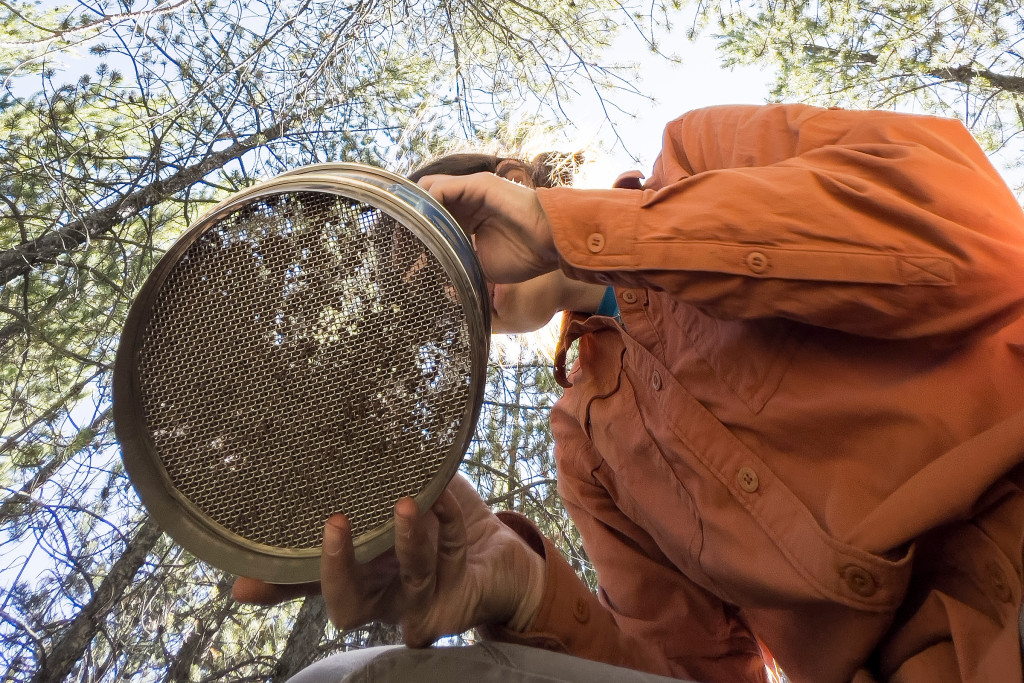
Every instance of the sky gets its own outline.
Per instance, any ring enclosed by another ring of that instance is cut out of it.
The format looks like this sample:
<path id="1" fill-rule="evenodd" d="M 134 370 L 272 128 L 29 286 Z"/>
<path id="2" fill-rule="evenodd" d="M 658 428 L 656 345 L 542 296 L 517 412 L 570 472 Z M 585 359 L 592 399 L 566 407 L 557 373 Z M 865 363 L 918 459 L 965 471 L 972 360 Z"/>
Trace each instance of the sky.
<path id="1" fill-rule="evenodd" d="M 638 61 L 642 63 L 642 79 L 636 84 L 640 91 L 656 99 L 653 103 L 633 103 L 634 120 L 623 114 L 614 117 L 621 143 L 616 140 L 594 97 L 581 96 L 566 109 L 575 126 L 567 136 L 568 151 L 582 148 L 593 151 L 591 162 L 577 178 L 576 186 L 592 188 L 607 188 L 621 172 L 634 169 L 649 172 L 660 149 L 662 131 L 666 123 L 692 109 L 721 104 L 762 104 L 767 101 L 774 78 L 774 70 L 747 66 L 728 70 L 721 67 L 713 39 L 706 37 L 690 43 L 681 28 L 659 40 L 663 50 L 681 58 L 682 64 L 675 64 L 650 54 L 640 36 L 634 31 L 624 30 L 606 56 L 611 61 Z M 1014 168 L 1014 161 L 1023 155 L 1021 142 L 989 156 L 1012 189 L 1024 187 L 1024 168 Z M 901 103 L 895 109 L 911 111 L 912 103 Z"/>
<path id="2" fill-rule="evenodd" d="M 634 169 L 649 172 L 660 149 L 662 132 L 666 123 L 692 109 L 721 104 L 763 104 L 768 98 L 772 73 L 757 68 L 740 67 L 730 70 L 722 69 L 712 39 L 704 38 L 692 43 L 684 38 L 682 29 L 660 41 L 665 51 L 680 58 L 683 63 L 677 64 L 650 53 L 637 32 L 624 32 L 616 41 L 608 57 L 613 61 L 635 61 L 641 63 L 641 79 L 635 84 L 641 92 L 654 98 L 654 102 L 642 102 L 635 99 L 629 103 L 636 118 L 615 114 L 613 118 L 620 141 L 615 140 L 615 135 L 593 96 L 582 96 L 566 108 L 574 127 L 567 136 L 567 142 L 596 152 L 576 184 L 588 187 L 608 187 L 621 172 Z"/>

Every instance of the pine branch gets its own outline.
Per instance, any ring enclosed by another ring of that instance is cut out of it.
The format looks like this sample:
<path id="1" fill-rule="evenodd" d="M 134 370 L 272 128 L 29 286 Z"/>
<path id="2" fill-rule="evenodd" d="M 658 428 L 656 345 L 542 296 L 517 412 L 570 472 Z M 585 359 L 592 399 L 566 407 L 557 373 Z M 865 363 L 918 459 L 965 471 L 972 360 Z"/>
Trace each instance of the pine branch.
<path id="1" fill-rule="evenodd" d="M 947 68 L 929 70 L 926 74 L 946 81 L 960 83 L 966 85 L 970 84 L 976 79 L 987 81 L 989 85 L 997 89 L 1017 94 L 1024 94 L 1024 77 L 996 73 L 986 69 L 978 69 L 968 66 L 960 66 Z"/>
<path id="2" fill-rule="evenodd" d="M 287 131 L 287 122 L 280 121 L 264 131 L 251 135 L 223 150 L 209 155 L 197 164 L 182 169 L 165 179 L 156 181 L 74 221 L 59 229 L 0 253 L 0 286 L 26 274 L 39 265 L 66 254 L 110 231 L 116 226 L 165 200 L 195 183 L 211 172 L 223 166 L 233 159 L 283 136 Z"/>
<path id="3" fill-rule="evenodd" d="M 46 410 L 40 414 L 16 433 L 4 439 L 0 446 L 0 455 L 12 451 L 21 444 L 21 440 L 41 425 L 52 421 L 62 414 L 68 412 L 68 404 L 79 397 L 89 384 L 106 371 L 102 369 L 85 378 L 74 385 Z"/>
<path id="4" fill-rule="evenodd" d="M 47 44 L 57 41 L 66 41 L 76 34 L 91 33 L 96 32 L 103 28 L 110 28 L 129 21 L 139 24 L 153 17 L 171 13 L 186 5 L 193 4 L 196 0 L 180 0 L 171 4 L 159 5 L 151 9 L 137 12 L 127 12 L 102 16 L 98 19 L 78 26 L 63 28 L 56 28 L 46 27 L 31 21 L 6 2 L 0 2 L 0 6 L 31 26 L 49 35 L 43 38 L 25 41 L 12 41 L 9 46 L 16 47 L 23 47 L 42 44 Z"/>
<path id="5" fill-rule="evenodd" d="M 19 515 L 26 504 L 32 501 L 31 495 L 52 478 L 61 467 L 65 464 L 77 453 L 92 444 L 96 437 L 104 433 L 111 414 L 111 408 L 107 408 L 86 428 L 92 432 L 92 436 L 87 443 L 79 448 L 61 448 L 44 464 L 40 467 L 32 478 L 0 503 L 0 526 L 14 520 Z"/>
<path id="6" fill-rule="evenodd" d="M 923 72 L 923 75 L 934 77 L 943 81 L 968 85 L 976 79 L 987 81 L 989 85 L 997 89 L 1016 94 L 1024 94 L 1024 77 L 997 73 L 987 69 L 981 69 L 966 65 L 930 69 Z M 803 50 L 806 55 L 815 58 L 823 56 L 836 61 L 844 60 L 848 54 L 834 48 L 810 44 L 804 46 Z M 859 52 L 853 54 L 855 63 L 875 65 L 879 60 L 879 56 L 870 52 Z"/>
<path id="7" fill-rule="evenodd" d="M 12 341 L 17 337 L 24 334 L 26 328 L 23 322 L 19 321 L 14 321 L 3 326 L 0 330 L 0 351 L 3 351 L 6 345 Z"/>

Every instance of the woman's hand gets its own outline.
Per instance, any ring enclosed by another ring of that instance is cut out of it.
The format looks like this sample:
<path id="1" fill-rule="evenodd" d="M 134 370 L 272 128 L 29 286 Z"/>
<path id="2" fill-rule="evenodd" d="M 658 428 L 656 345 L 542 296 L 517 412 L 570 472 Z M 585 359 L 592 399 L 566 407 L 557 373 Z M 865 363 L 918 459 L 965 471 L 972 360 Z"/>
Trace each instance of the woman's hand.
<path id="1" fill-rule="evenodd" d="M 474 237 L 475 247 L 486 277 L 494 283 L 512 283 L 523 282 L 556 269 L 558 265 L 558 254 L 553 241 L 552 230 L 534 189 L 503 179 L 489 172 L 462 176 L 425 176 L 418 183 L 446 207 L 464 230 Z"/>
<path id="2" fill-rule="evenodd" d="M 320 583 L 285 587 L 239 577 L 232 592 L 239 601 L 269 604 L 322 590 L 330 619 L 340 629 L 352 629 L 374 620 L 400 624 L 406 645 L 424 647 L 443 635 L 455 635 L 480 624 L 505 624 L 525 629 L 538 609 L 544 586 L 544 560 L 492 513 L 468 481 L 457 475 L 431 509 L 420 516 L 414 499 L 404 497 L 395 506 L 395 548 L 365 564 L 356 563 L 349 523 L 343 515 L 331 516 L 325 527 Z"/>
<path id="3" fill-rule="evenodd" d="M 454 635 L 483 623 L 506 623 L 527 611 L 530 618 L 536 612 L 543 589 L 544 561 L 518 536 L 496 518 L 467 480 L 457 475 L 430 510 L 420 516 L 412 498 L 404 498 L 395 506 L 395 551 L 362 566 L 355 561 L 348 522 L 342 515 L 333 516 L 326 524 L 321 569 L 321 584 L 330 618 L 339 629 L 350 629 L 374 620 L 400 624 L 406 645 L 424 647 L 443 635 Z"/>

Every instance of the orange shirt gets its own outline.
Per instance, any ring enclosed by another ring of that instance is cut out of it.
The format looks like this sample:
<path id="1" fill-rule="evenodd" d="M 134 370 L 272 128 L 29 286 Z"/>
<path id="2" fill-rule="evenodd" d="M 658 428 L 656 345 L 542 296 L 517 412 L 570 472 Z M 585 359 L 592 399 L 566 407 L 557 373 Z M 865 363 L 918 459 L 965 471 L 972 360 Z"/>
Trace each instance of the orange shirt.
<path id="1" fill-rule="evenodd" d="M 717 107 L 692 112 L 667 125 L 662 153 L 642 190 L 538 189 L 566 273 L 577 279 L 614 285 L 623 325 L 605 317 L 568 316 L 561 348 L 579 338 L 579 356 L 552 416 L 560 491 L 597 570 L 601 589 L 598 601 L 547 544 L 548 582 L 542 608 L 529 633 L 503 636 L 609 662 L 704 681 L 764 680 L 759 638 L 794 682 L 848 681 L 863 665 L 885 678 L 934 642 L 950 635 L 963 677 L 979 681 L 1012 681 L 1022 674 L 1016 619 L 1020 611 L 1024 502 L 1017 465 L 1024 459 L 1024 226 L 1022 209 L 965 128 L 958 121 L 893 113 L 826 110 L 799 105 Z M 502 516 L 542 550 L 523 520 Z"/>

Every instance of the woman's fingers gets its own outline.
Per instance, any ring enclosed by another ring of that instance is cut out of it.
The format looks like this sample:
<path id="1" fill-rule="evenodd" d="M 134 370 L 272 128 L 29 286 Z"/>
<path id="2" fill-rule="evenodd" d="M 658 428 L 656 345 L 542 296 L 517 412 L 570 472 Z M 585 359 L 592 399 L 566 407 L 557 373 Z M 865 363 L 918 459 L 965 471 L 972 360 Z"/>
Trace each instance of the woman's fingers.
<path id="1" fill-rule="evenodd" d="M 371 610 L 363 593 L 361 577 L 358 564 L 355 560 L 350 523 L 344 515 L 335 515 L 329 518 L 325 526 L 321 558 L 321 586 L 329 618 L 340 629 L 350 629 L 361 625 L 367 620 L 363 617 Z"/>
<path id="2" fill-rule="evenodd" d="M 446 488 L 435 503 L 432 509 L 439 522 L 437 552 L 437 585 L 442 586 L 453 585 L 459 581 L 465 573 L 467 552 L 467 534 L 463 512 L 458 500 L 449 488 Z"/>
<path id="3" fill-rule="evenodd" d="M 551 226 L 534 190 L 489 173 L 479 173 L 465 176 L 424 176 L 418 183 L 448 209 L 466 232 L 474 235 L 476 250 L 488 280 L 499 283 L 515 283 L 524 281 L 558 268 L 558 253 L 554 245 Z"/>
<path id="4" fill-rule="evenodd" d="M 475 232 L 481 222 L 480 211 L 486 206 L 485 194 L 480 179 L 493 174 L 480 173 L 467 176 L 455 176 L 435 175 L 425 176 L 418 181 L 419 185 L 447 208 L 465 231 L 471 234 Z"/>
<path id="5" fill-rule="evenodd" d="M 343 515 L 332 516 L 325 526 L 321 568 L 322 590 L 332 622 L 341 629 L 352 628 L 374 619 L 401 624 L 406 644 L 414 647 L 428 645 L 439 636 L 472 626 L 479 591 L 467 590 L 466 579 L 469 549 L 466 514 L 490 513 L 468 481 L 459 480 L 445 489 L 430 511 L 421 515 L 414 499 L 406 497 L 399 500 L 394 509 L 395 542 L 393 550 L 361 566 L 355 561 L 350 526 Z"/>
<path id="6" fill-rule="evenodd" d="M 436 611 L 442 606 L 437 603 L 437 519 L 433 513 L 419 515 L 418 507 L 412 498 L 402 498 L 395 507 L 395 519 L 396 537 L 395 550 L 400 566 L 399 573 L 401 586 L 402 612 L 401 616 L 403 639 L 408 647 L 426 647 L 441 634 L 434 631 L 438 622 Z"/>
<path id="7" fill-rule="evenodd" d="M 427 605 L 433 596 L 436 585 L 437 548 L 436 543 L 436 522 L 431 514 L 420 516 L 416 502 L 411 498 L 403 498 L 395 505 L 395 529 L 396 533 L 395 550 L 399 563 L 399 573 L 407 610 L 419 611 Z"/>

